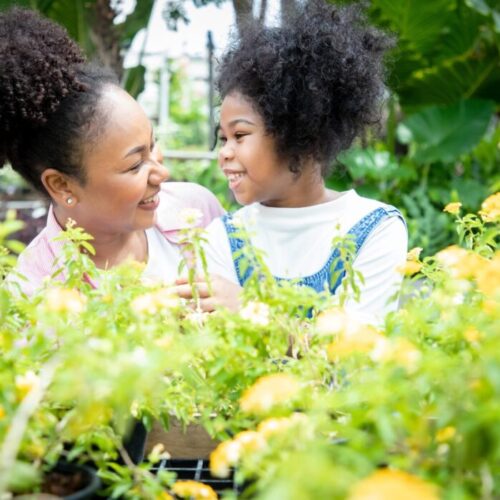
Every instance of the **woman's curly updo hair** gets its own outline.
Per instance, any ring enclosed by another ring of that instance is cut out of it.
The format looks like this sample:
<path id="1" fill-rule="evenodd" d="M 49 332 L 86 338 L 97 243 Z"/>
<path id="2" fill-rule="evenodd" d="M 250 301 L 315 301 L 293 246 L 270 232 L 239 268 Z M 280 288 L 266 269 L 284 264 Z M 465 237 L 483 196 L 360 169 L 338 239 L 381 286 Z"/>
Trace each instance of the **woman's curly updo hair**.
<path id="1" fill-rule="evenodd" d="M 384 54 L 394 43 L 389 36 L 367 25 L 360 5 L 353 5 L 341 7 L 326 4 L 325 0 L 311 0 L 279 27 L 264 27 L 248 23 L 221 59 L 217 83 L 218 90 L 222 99 L 232 93 L 239 93 L 250 101 L 263 118 L 267 132 L 274 137 L 278 154 L 287 161 L 291 172 L 299 172 L 307 161 L 312 160 L 320 164 L 324 173 L 338 153 L 348 148 L 356 136 L 368 125 L 378 122 L 384 90 Z"/>
<path id="2" fill-rule="evenodd" d="M 80 49 L 63 28 L 33 11 L 19 8 L 13 8 L 0 14 L 0 168 L 7 162 L 39 191 L 45 192 L 41 179 L 42 172 L 49 167 L 76 178 L 82 182 L 86 180 L 82 164 L 83 147 L 98 134 L 97 125 L 102 119 L 98 104 L 104 85 L 115 83 L 115 77 L 106 70 L 88 66 Z"/>

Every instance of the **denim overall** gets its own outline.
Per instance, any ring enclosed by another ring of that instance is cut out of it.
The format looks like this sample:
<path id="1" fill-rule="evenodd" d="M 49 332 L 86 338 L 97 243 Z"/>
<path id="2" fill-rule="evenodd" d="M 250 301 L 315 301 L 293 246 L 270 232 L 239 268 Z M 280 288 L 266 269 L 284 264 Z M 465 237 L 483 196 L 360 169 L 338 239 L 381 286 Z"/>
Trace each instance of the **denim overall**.
<path id="1" fill-rule="evenodd" d="M 278 281 L 292 281 L 301 286 L 307 286 L 313 289 L 319 293 L 328 289 L 333 296 L 345 275 L 344 263 L 339 259 L 340 253 L 339 248 L 334 248 L 329 257 L 321 269 L 314 274 L 301 278 L 292 279 L 280 277 L 273 277 Z M 402 215 L 397 209 L 391 206 L 385 206 L 376 209 L 369 213 L 356 223 L 346 234 L 352 236 L 355 246 L 354 259 L 367 238 L 374 229 L 378 226 L 380 222 L 390 217 L 397 216 L 404 222 Z M 231 252 L 233 255 L 245 246 L 245 241 L 232 235 L 237 231 L 233 224 L 231 214 L 226 214 L 221 218 L 225 227 L 230 245 Z M 246 268 L 244 274 L 241 270 L 241 259 L 245 257 L 240 254 L 237 258 L 233 257 L 233 261 L 237 277 L 240 285 L 243 287 L 254 271 L 250 265 Z M 332 276 L 338 272 L 338 278 L 332 283 Z M 335 266 L 332 270 L 332 264 L 336 262 Z"/>

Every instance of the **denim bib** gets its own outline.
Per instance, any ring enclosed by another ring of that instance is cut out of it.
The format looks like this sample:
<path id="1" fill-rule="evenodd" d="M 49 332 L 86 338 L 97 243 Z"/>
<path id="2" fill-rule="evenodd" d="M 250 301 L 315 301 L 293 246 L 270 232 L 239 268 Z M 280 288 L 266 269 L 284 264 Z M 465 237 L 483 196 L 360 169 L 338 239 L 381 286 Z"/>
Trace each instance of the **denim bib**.
<path id="1" fill-rule="evenodd" d="M 328 289 L 332 295 L 334 294 L 345 275 L 344 263 L 339 259 L 340 251 L 338 248 L 333 248 L 329 257 L 320 270 L 313 274 L 302 278 L 286 278 L 275 276 L 276 281 L 292 281 L 300 286 L 307 286 L 318 292 L 322 292 Z M 396 216 L 405 222 L 400 212 L 396 208 L 389 206 L 378 208 L 369 213 L 361 219 L 348 231 L 346 236 L 348 235 L 352 237 L 355 245 L 354 259 L 358 254 L 367 237 L 385 219 Z M 232 214 L 225 214 L 221 218 L 226 230 L 229 242 L 236 274 L 240 285 L 243 287 L 254 271 L 254 268 L 250 265 L 242 272 L 241 267 L 241 263 L 244 256 L 241 254 L 234 258 L 235 253 L 242 249 L 248 243 L 233 235 L 238 230 L 234 227 Z M 332 280 L 333 274 L 338 276 L 336 280 Z M 331 266 L 336 263 L 334 267 Z"/>

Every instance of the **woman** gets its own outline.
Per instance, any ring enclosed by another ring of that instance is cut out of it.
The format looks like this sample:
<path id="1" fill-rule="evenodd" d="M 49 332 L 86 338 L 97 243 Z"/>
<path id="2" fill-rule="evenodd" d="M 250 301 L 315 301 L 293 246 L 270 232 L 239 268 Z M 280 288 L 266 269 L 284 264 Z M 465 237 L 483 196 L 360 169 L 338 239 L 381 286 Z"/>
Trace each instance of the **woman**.
<path id="1" fill-rule="evenodd" d="M 167 178 L 167 170 L 155 160 L 154 137 L 151 123 L 135 100 L 119 87 L 113 75 L 103 69 L 86 64 L 80 49 L 68 36 L 64 29 L 32 11 L 15 8 L 0 14 L 0 166 L 7 162 L 36 188 L 50 197 L 51 203 L 46 226 L 19 257 L 17 271 L 27 279 L 18 281 L 22 290 L 29 295 L 40 287 L 44 279 L 55 272 L 62 244 L 53 240 L 70 219 L 94 237 L 92 244 L 96 251 L 92 258 L 98 268 L 105 269 L 115 266 L 130 258 L 145 263 L 144 276 L 149 279 L 173 282 L 181 255 L 176 236 L 183 223 L 180 213 L 184 208 L 197 208 L 203 213 L 201 225 L 205 225 L 224 212 L 215 197 L 203 187 L 189 183 L 162 184 Z"/>

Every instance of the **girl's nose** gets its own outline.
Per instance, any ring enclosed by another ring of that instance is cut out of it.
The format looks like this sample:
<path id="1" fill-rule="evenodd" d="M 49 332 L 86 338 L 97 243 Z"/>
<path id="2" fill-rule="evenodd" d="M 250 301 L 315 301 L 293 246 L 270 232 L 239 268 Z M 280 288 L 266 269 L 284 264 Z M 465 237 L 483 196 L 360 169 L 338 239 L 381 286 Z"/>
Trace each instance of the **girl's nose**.
<path id="1" fill-rule="evenodd" d="M 234 151 L 232 147 L 230 147 L 226 142 L 219 150 L 219 163 L 223 163 L 225 161 L 232 159 L 234 156 Z"/>

